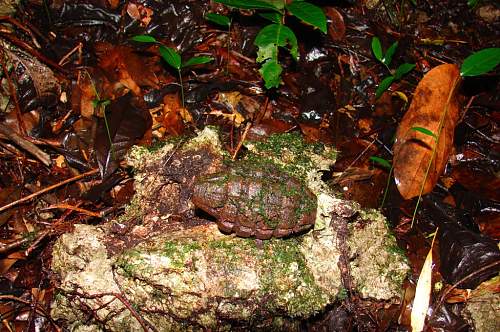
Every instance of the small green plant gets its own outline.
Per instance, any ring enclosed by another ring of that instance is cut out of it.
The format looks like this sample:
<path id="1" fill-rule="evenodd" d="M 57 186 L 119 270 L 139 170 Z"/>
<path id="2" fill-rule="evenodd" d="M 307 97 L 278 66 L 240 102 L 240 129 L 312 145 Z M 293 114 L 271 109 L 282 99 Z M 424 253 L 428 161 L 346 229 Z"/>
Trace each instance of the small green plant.
<path id="1" fill-rule="evenodd" d="M 375 156 L 371 156 L 369 159 L 373 162 L 381 166 L 389 171 L 388 179 L 386 185 L 382 201 L 379 208 L 383 208 L 384 205 L 387 197 L 390 183 L 393 170 L 393 166 L 391 162 L 381 157 Z"/>
<path id="2" fill-rule="evenodd" d="M 228 29 L 227 48 L 227 58 L 226 71 L 226 75 L 229 75 L 230 54 L 231 36 L 231 26 L 232 22 L 231 18 L 228 17 L 224 15 L 213 13 L 207 13 L 205 16 L 206 19 L 211 22 L 216 24 L 227 28 Z"/>
<path id="3" fill-rule="evenodd" d="M 306 1 L 296 0 L 289 3 L 282 0 L 216 0 L 214 1 L 235 8 L 256 10 L 263 11 L 258 15 L 272 22 L 272 23 L 261 29 L 255 39 L 254 44 L 258 47 L 257 56 L 257 62 L 262 64 L 259 71 L 264 80 L 266 89 L 277 88 L 281 82 L 282 67 L 278 60 L 279 48 L 287 49 L 294 59 L 298 61 L 298 48 L 297 39 L 293 31 L 285 25 L 285 20 L 286 14 L 294 16 L 304 23 L 310 25 L 324 33 L 327 31 L 326 24 L 326 17 L 322 9 Z"/>
<path id="4" fill-rule="evenodd" d="M 474 76 L 478 76 L 486 73 L 494 69 L 500 62 L 500 48 L 487 48 L 474 53 L 468 57 L 464 60 L 460 69 L 460 75 L 463 77 Z"/>
<path id="5" fill-rule="evenodd" d="M 391 70 L 389 66 L 391 64 L 393 56 L 398 46 L 398 42 L 393 43 L 385 53 L 384 55 L 381 43 L 378 37 L 373 37 L 371 45 L 372 51 L 375 56 L 375 58 L 379 61 L 387 68 L 391 75 L 384 78 L 379 85 L 376 91 L 376 97 L 377 99 L 389 88 L 392 83 L 401 79 L 405 75 L 415 68 L 415 64 L 405 63 L 401 65 L 395 70 Z"/>
<path id="6" fill-rule="evenodd" d="M 480 1 L 481 0 L 468 0 L 467 3 L 470 8 L 474 8 Z"/>
<path id="7" fill-rule="evenodd" d="M 159 45 L 159 52 L 162 58 L 172 67 L 177 70 L 179 79 L 179 83 L 181 88 L 181 93 L 182 107 L 185 108 L 185 103 L 183 83 L 181 70 L 184 68 L 196 65 L 203 64 L 213 61 L 213 58 L 209 56 L 196 56 L 191 58 L 186 61 L 182 61 L 181 55 L 173 48 L 165 46 L 165 45 L 158 41 L 153 36 L 147 35 L 138 35 L 131 38 L 131 40 L 138 42 L 147 43 L 153 43 Z"/>
<path id="8" fill-rule="evenodd" d="M 110 147 L 110 152 L 111 158 L 115 159 L 114 149 L 110 131 L 109 123 L 107 119 L 106 111 L 106 107 L 111 104 L 111 100 L 107 99 L 101 99 L 100 95 L 94 82 L 89 72 L 85 70 L 90 82 L 95 95 L 95 97 L 92 101 L 92 103 L 94 110 L 97 114 L 96 115 L 102 114 Z"/>

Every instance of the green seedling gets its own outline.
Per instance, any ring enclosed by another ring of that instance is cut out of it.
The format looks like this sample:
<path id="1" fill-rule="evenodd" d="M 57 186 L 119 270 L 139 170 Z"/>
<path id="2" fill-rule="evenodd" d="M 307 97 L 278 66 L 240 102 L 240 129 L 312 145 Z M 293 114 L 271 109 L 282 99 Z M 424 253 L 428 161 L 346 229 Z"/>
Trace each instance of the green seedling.
<path id="1" fill-rule="evenodd" d="M 89 72 L 85 70 L 85 71 L 90 81 L 93 90 L 96 97 L 92 102 L 93 107 L 95 111 L 102 113 L 107 134 L 110 145 L 110 153 L 113 160 L 115 157 L 109 125 L 106 114 L 106 108 L 112 101 L 108 99 L 101 99 L 101 98 L 94 82 Z"/>
<path id="2" fill-rule="evenodd" d="M 226 75 L 229 75 L 230 54 L 231 36 L 231 28 L 232 20 L 228 17 L 224 15 L 213 13 L 207 13 L 205 17 L 207 20 L 218 25 L 225 27 L 228 29 L 227 47 L 227 56 Z"/>
<path id="3" fill-rule="evenodd" d="M 382 63 L 388 70 L 392 74 L 384 78 L 380 83 L 376 91 L 376 97 L 377 99 L 390 87 L 392 83 L 401 79 L 405 75 L 415 68 L 416 65 L 414 64 L 405 63 L 401 65 L 395 70 L 391 70 L 389 66 L 391 64 L 393 56 L 398 46 L 398 42 L 393 43 L 386 52 L 384 55 L 381 43 L 378 37 L 373 37 L 371 45 L 372 51 L 376 59 Z"/>
<path id="4" fill-rule="evenodd" d="M 464 60 L 460 69 L 460 75 L 463 77 L 474 76 L 478 76 L 486 73 L 494 69 L 500 62 L 500 48 L 487 48 L 474 53 Z"/>
<path id="5" fill-rule="evenodd" d="M 393 166 L 391 162 L 381 157 L 373 156 L 372 155 L 369 159 L 373 162 L 379 165 L 388 170 L 389 170 L 389 173 L 386 185 L 384 192 L 383 199 L 381 203 L 380 208 L 384 206 L 388 193 L 390 183 L 393 170 Z"/>
<path id="6" fill-rule="evenodd" d="M 481 0 L 468 0 L 467 3 L 470 8 L 474 8 L 480 1 Z"/>
<path id="7" fill-rule="evenodd" d="M 272 23 L 261 29 L 255 39 L 254 43 L 258 48 L 256 61 L 261 64 L 260 73 L 264 80 L 267 89 L 280 87 L 281 79 L 282 67 L 278 60 L 279 47 L 285 49 L 293 56 L 294 60 L 298 60 L 298 48 L 297 39 L 293 31 L 285 25 L 285 16 L 288 14 L 296 17 L 302 22 L 320 30 L 321 32 L 326 33 L 326 17 L 321 8 L 305 1 L 297 0 L 287 3 L 282 0 L 215 0 L 215 2 L 221 3 L 230 7 L 241 9 L 262 11 L 257 14 Z"/>
<path id="8" fill-rule="evenodd" d="M 181 89 L 181 93 L 182 107 L 185 108 L 185 103 L 183 82 L 181 70 L 184 68 L 196 65 L 203 64 L 213 61 L 213 58 L 209 56 L 196 56 L 191 58 L 186 61 L 182 61 L 181 55 L 173 48 L 165 46 L 165 45 L 158 41 L 153 36 L 145 35 L 138 35 L 131 38 L 131 40 L 138 42 L 147 43 L 153 43 L 159 45 L 159 52 L 161 56 L 165 61 L 170 66 L 177 70 Z"/>

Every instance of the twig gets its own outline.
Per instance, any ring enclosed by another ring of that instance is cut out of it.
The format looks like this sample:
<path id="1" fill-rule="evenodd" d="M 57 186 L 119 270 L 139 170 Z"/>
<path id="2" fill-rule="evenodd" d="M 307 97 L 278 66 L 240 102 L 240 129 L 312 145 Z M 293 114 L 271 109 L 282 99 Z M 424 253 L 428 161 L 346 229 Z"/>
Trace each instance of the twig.
<path id="1" fill-rule="evenodd" d="M 242 145 L 245 140 L 249 130 L 252 124 L 250 123 L 252 122 L 249 122 L 247 123 L 241 138 L 232 156 L 232 160 L 234 161 L 235 160 L 238 153 L 241 148 Z"/>
<path id="2" fill-rule="evenodd" d="M 68 204 L 62 203 L 58 203 L 60 204 L 54 204 L 40 210 L 42 210 L 42 211 L 54 209 L 66 209 L 82 213 L 83 214 L 94 217 L 100 218 L 102 217 L 102 213 L 100 212 L 96 212 L 81 208 Z"/>
<path id="3" fill-rule="evenodd" d="M 81 64 L 82 53 L 82 49 L 83 45 L 81 42 L 70 51 L 65 55 L 62 57 L 58 63 L 61 66 L 65 65 L 67 60 L 76 52 L 78 52 L 79 56 L 78 64 Z"/>
<path id="4" fill-rule="evenodd" d="M 32 26 L 31 25 L 29 29 L 22 24 L 26 24 L 20 22 L 14 18 L 9 16 L 0 16 L 0 21 L 6 21 L 11 24 L 15 26 L 25 32 L 30 36 L 32 41 L 35 45 L 37 48 L 41 48 L 40 45 L 36 39 L 36 37 L 33 31 L 37 33 L 40 36 L 42 36 L 39 31 Z"/>
<path id="5" fill-rule="evenodd" d="M 18 121 L 18 127 L 20 131 L 23 135 L 26 135 L 26 127 L 24 123 L 17 93 L 15 88 L 14 87 L 11 76 L 7 68 L 6 61 L 6 54 L 7 53 L 2 50 L 2 68 L 8 84 L 10 96 L 11 96 L 14 102 L 14 105 L 16 113 L 16 117 Z"/>
<path id="6" fill-rule="evenodd" d="M 64 185 L 81 179 L 91 175 L 93 175 L 99 172 L 99 170 L 97 169 L 92 169 L 92 170 L 65 180 L 56 184 L 52 185 L 32 194 L 10 203 L 2 207 L 0 207 L 0 212 L 1 212 L 21 203 L 31 200 L 31 199 L 47 192 Z"/>
<path id="7" fill-rule="evenodd" d="M 449 288 L 448 288 L 444 291 L 440 297 L 439 301 L 438 301 L 434 311 L 432 312 L 436 313 L 438 308 L 441 306 L 445 299 L 448 294 L 462 283 L 486 270 L 487 270 L 495 266 L 500 265 L 500 260 L 497 260 L 485 266 L 484 266 L 477 270 L 472 272 L 461 279 L 454 284 Z"/>
<path id="8" fill-rule="evenodd" d="M 145 332 L 149 331 L 147 324 L 152 329 L 156 330 L 151 324 L 143 319 L 132 306 L 124 297 L 122 294 L 113 292 L 105 292 L 93 294 L 89 294 L 81 293 L 77 291 L 72 291 L 67 294 L 74 295 L 80 297 L 84 299 L 95 299 L 102 298 L 105 296 L 111 296 L 118 300 L 129 310 L 131 314 L 138 322 L 141 326 Z"/>
<path id="9" fill-rule="evenodd" d="M 29 239 L 27 238 L 24 238 L 17 240 L 8 244 L 0 244 L 0 254 L 2 254 L 6 253 L 23 245 L 28 242 L 29 242 Z"/>
<path id="10" fill-rule="evenodd" d="M 35 145 L 26 139 L 22 137 L 12 130 L 11 128 L 0 123 L 0 133 L 7 137 L 15 143 L 33 155 L 45 165 L 50 167 L 51 161 L 50 156 L 44 152 Z"/>
<path id="11" fill-rule="evenodd" d="M 30 45 L 23 41 L 16 38 L 10 34 L 6 33 L 3 33 L 0 35 L 11 43 L 29 53 L 33 56 L 37 58 L 42 62 L 48 65 L 54 69 L 65 75 L 70 75 L 71 72 L 62 67 L 58 64 L 52 60 L 48 58 L 35 49 Z"/>
<path id="12" fill-rule="evenodd" d="M 43 230 L 32 243 L 28 249 L 26 249 L 24 253 L 27 258 L 31 253 L 38 245 L 38 244 L 52 232 L 51 230 Z"/>

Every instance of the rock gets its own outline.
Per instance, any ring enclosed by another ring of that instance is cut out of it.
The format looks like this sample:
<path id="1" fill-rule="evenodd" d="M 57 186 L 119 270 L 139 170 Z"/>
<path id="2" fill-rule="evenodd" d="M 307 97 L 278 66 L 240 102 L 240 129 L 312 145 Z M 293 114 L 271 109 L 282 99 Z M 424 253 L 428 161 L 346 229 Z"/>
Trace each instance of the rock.
<path id="1" fill-rule="evenodd" d="M 356 203 L 337 199 L 322 181 L 318 168 L 327 169 L 333 160 L 328 161 L 331 151 L 306 144 L 294 137 L 271 138 L 268 145 L 256 144 L 246 147 L 267 162 L 274 162 L 282 171 L 301 179 L 318 198 L 315 230 L 303 235 L 284 239 L 271 238 L 258 246 L 254 240 L 221 233 L 215 223 L 193 213 L 194 208 L 188 200 L 197 176 L 216 173 L 220 169 L 224 154 L 211 129 L 207 129 L 195 139 L 181 146 L 174 144 L 152 153 L 143 150 L 135 155 L 137 197 L 125 215 L 115 222 L 101 226 L 76 225 L 73 233 L 64 234 L 54 245 L 52 269 L 59 280 L 58 293 L 52 305 L 52 318 L 63 320 L 68 328 L 79 331 L 81 326 L 92 324 L 108 331 L 140 331 L 153 327 L 159 331 L 228 330 L 238 329 L 277 330 L 299 331 L 299 321 L 321 312 L 345 293 L 338 264 L 341 253 L 339 249 L 338 224 L 347 228 L 346 244 L 350 247 L 349 258 L 354 287 L 361 296 L 384 300 L 395 299 L 400 293 L 401 284 L 409 269 L 385 223 L 385 219 L 379 212 L 362 210 Z M 113 225 L 128 224 L 130 231 L 126 234 L 113 232 Z M 159 197 L 172 197 L 164 206 Z M 273 155 L 271 147 L 280 152 Z"/>

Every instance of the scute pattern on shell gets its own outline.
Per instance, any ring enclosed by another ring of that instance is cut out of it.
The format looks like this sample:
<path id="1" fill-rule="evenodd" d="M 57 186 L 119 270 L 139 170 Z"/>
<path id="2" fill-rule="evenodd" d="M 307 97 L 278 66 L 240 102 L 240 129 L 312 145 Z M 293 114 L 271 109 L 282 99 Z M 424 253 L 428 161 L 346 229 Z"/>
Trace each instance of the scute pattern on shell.
<path id="1" fill-rule="evenodd" d="M 239 163 L 225 171 L 198 178 L 195 183 L 192 200 L 196 207 L 203 210 L 216 218 L 219 229 L 227 234 L 233 232 L 240 237 L 250 237 L 254 236 L 259 239 L 268 239 L 272 237 L 283 237 L 302 232 L 312 227 L 315 223 L 317 204 L 316 196 L 297 179 L 279 170 L 273 164 L 266 164 L 257 166 L 246 163 Z"/>

